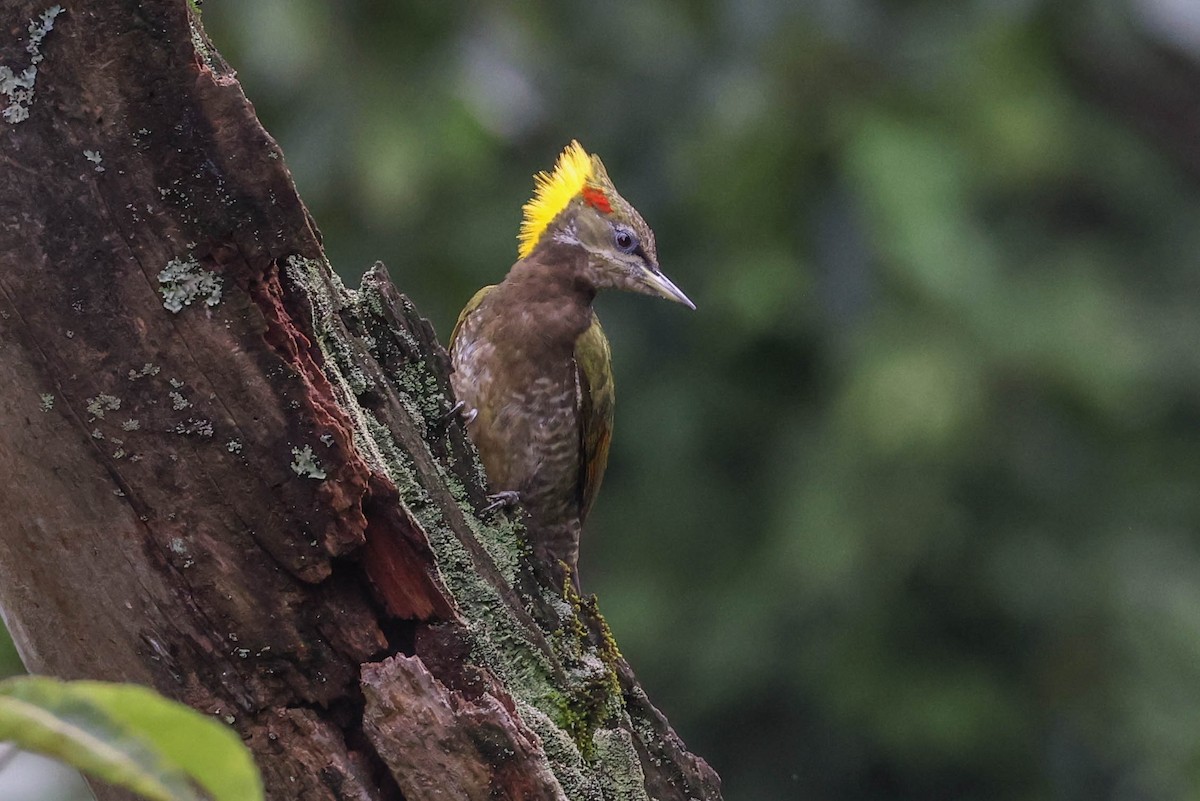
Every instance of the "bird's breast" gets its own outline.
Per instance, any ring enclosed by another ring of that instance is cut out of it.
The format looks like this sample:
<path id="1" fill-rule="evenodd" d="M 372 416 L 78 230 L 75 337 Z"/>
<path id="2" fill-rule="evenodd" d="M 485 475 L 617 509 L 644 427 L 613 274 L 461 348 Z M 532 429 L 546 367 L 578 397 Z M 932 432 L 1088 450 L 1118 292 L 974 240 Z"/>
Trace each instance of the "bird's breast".
<path id="1" fill-rule="evenodd" d="M 514 490 L 520 493 L 524 504 L 536 518 L 553 519 L 578 514 L 578 487 L 581 453 L 579 429 L 579 390 L 574 361 L 534 359 L 527 349 L 506 347 L 480 339 L 461 337 L 452 354 L 454 390 L 469 416 L 472 409 L 478 410 L 467 428 L 479 451 L 494 490 Z"/>

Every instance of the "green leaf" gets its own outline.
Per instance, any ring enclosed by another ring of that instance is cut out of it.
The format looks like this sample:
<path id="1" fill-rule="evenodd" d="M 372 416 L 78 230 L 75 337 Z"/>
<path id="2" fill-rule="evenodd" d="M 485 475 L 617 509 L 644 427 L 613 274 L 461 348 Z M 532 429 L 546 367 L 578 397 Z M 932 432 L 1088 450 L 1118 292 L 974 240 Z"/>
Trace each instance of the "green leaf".
<path id="1" fill-rule="evenodd" d="M 201 801 L 202 797 L 194 788 L 193 781 L 215 801 L 259 801 L 263 796 L 261 780 L 248 750 L 234 731 L 214 719 L 138 685 L 86 681 L 64 682 L 50 678 L 29 676 L 0 681 L 0 738 L 26 750 L 54 757 L 108 783 L 129 789 L 155 801 Z"/>

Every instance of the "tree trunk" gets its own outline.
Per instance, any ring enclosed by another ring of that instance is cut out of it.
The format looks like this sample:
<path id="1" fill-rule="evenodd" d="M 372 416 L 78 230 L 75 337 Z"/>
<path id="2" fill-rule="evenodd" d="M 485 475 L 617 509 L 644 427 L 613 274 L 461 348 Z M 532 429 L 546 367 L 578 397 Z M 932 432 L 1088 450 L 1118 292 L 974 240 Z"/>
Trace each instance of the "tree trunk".
<path id="1" fill-rule="evenodd" d="M 703 760 L 690 755 L 636 683 L 591 600 L 531 574 L 519 522 L 485 514 L 485 478 L 451 406 L 446 357 L 432 330 L 377 265 L 352 292 L 333 275 L 281 156 L 185 0 L 65 0 L 63 7 L 8 1 L 0 10 L 0 434 L 0 608 L 29 670 L 64 677 L 140 682 L 232 723 L 257 755 L 270 799 L 718 799 L 719 780 Z M 102 800 L 126 797 L 110 788 L 96 788 Z"/>

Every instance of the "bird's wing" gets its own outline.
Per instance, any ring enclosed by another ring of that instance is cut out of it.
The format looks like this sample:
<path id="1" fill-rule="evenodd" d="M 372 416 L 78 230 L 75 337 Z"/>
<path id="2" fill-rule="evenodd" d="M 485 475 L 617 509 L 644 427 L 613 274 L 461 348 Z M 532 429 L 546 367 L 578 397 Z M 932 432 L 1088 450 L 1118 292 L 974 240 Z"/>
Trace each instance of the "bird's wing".
<path id="1" fill-rule="evenodd" d="M 610 348 L 597 317 L 593 314 L 591 326 L 577 339 L 574 354 L 580 389 L 580 428 L 582 451 L 580 475 L 580 523 L 585 520 L 598 492 L 607 463 L 612 434 L 615 397 Z"/>
<path id="2" fill-rule="evenodd" d="M 457 319 L 448 344 L 448 350 L 452 352 L 455 346 L 455 342 L 467 317 L 478 308 L 487 294 L 495 288 L 495 285 L 488 285 L 477 291 L 460 312 Z"/>

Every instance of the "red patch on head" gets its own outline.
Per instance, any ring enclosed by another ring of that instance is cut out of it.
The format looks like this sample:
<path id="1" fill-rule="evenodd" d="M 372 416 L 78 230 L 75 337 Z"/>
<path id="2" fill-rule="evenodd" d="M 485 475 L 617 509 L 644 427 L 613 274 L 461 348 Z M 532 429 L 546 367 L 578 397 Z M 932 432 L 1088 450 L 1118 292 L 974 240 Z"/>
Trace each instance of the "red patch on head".
<path id="1" fill-rule="evenodd" d="M 585 187 L 582 191 L 582 196 L 585 202 L 604 214 L 611 214 L 612 208 L 609 200 L 603 191 L 590 187 Z"/>

